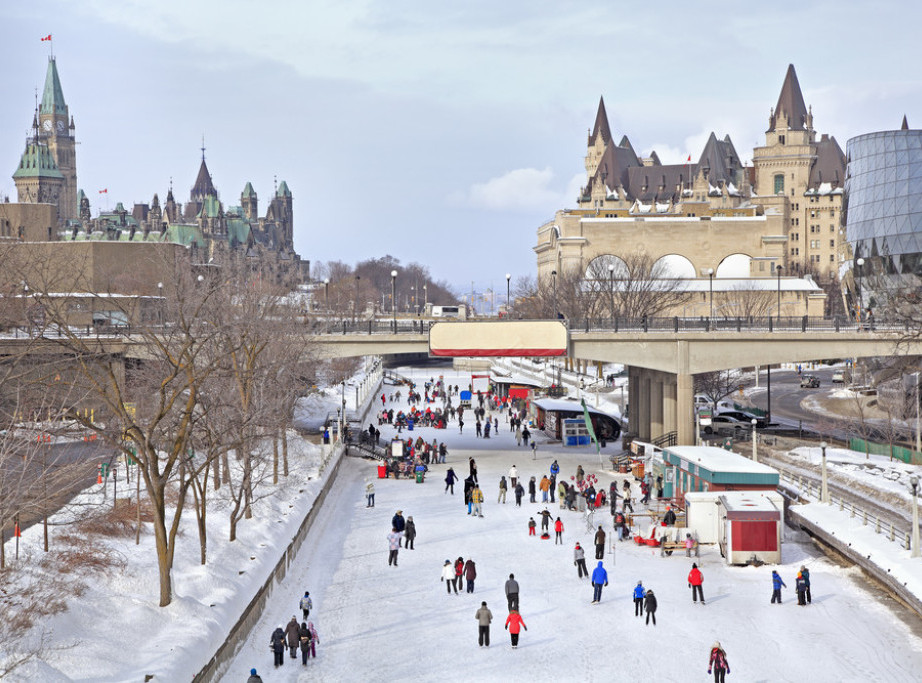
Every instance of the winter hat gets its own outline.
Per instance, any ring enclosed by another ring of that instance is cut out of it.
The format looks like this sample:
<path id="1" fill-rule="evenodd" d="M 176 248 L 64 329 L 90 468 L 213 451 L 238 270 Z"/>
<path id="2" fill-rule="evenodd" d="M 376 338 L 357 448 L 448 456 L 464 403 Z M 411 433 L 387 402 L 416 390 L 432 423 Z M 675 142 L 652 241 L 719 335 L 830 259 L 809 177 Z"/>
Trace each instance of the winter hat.
<path id="1" fill-rule="evenodd" d="M 446 559 L 445 562 L 445 564 L 450 564 L 450 560 L 448 559 Z"/>
<path id="2" fill-rule="evenodd" d="M 256 676 L 257 674 L 257 670 L 254 668 L 253 667 L 250 671 L 250 673 L 252 676 Z"/>
<path id="3" fill-rule="evenodd" d="M 638 585 L 642 585 L 642 581 L 638 581 L 637 584 Z"/>
<path id="4" fill-rule="evenodd" d="M 721 649 L 721 645 L 719 641 L 715 641 L 714 645 L 711 647 L 714 649 Z"/>
<path id="5" fill-rule="evenodd" d="M 407 520 L 409 521 L 413 521 L 413 517 L 412 516 L 408 516 Z"/>
<path id="6" fill-rule="evenodd" d="M 483 607 L 486 607 L 487 604 L 486 601 L 482 601 L 482 603 L 481 603 Z"/>
<path id="7" fill-rule="evenodd" d="M 693 563 L 693 569 L 697 569 L 697 564 L 695 563 Z"/>

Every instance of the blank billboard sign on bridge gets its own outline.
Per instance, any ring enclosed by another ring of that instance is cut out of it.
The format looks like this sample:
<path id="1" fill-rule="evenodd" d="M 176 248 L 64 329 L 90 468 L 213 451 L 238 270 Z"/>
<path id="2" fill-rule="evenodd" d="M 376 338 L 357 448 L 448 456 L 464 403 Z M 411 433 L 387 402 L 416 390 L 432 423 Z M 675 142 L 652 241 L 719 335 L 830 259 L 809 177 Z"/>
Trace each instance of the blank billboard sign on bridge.
<path id="1" fill-rule="evenodd" d="M 533 357 L 566 355 L 568 347 L 568 332 L 565 325 L 558 321 L 504 321 L 500 322 L 438 322 L 431 327 L 429 335 L 430 355 L 440 357 L 486 357 L 515 356 Z"/>

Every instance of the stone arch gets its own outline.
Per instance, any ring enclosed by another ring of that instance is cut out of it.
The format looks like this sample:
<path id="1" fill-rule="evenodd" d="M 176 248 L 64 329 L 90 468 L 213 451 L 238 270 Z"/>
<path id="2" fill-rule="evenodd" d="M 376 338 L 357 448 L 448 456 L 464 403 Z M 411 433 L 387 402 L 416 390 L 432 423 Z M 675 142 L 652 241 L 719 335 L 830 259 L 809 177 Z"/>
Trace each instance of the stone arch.
<path id="1" fill-rule="evenodd" d="M 752 258 L 750 255 L 743 253 L 733 253 L 726 256 L 720 261 L 715 270 L 715 278 L 746 278 L 750 277 L 750 266 Z"/>
<path id="2" fill-rule="evenodd" d="M 663 255 L 655 261 L 652 267 L 652 273 L 654 277 L 684 279 L 695 279 L 697 274 L 695 267 L 691 261 L 683 255 L 673 253 Z"/>
<path id="3" fill-rule="evenodd" d="M 585 278 L 592 280 L 603 280 L 610 277 L 609 266 L 613 264 L 614 268 L 611 272 L 615 278 L 623 278 L 628 276 L 629 270 L 625 261 L 621 258 L 617 256 L 609 254 L 603 254 L 592 259 L 588 265 L 585 272 Z"/>

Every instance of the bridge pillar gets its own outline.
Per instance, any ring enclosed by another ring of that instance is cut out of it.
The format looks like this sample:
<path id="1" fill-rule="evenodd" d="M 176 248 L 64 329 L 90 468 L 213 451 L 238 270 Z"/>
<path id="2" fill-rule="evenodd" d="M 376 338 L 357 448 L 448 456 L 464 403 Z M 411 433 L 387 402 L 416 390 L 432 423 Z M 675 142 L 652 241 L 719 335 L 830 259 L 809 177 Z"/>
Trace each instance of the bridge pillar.
<path id="1" fill-rule="evenodd" d="M 677 414 L 676 398 L 677 388 L 675 375 L 668 375 L 666 380 L 663 384 L 663 433 L 668 433 L 676 430 Z"/>
<path id="2" fill-rule="evenodd" d="M 664 384 L 661 372 L 651 372 L 651 376 L 649 385 L 650 389 L 649 400 L 650 422 L 650 440 L 655 439 L 664 433 Z"/>
<path id="3" fill-rule="evenodd" d="M 681 373 L 676 376 L 676 407 L 677 445 L 694 445 L 694 386 L 693 375 Z"/>

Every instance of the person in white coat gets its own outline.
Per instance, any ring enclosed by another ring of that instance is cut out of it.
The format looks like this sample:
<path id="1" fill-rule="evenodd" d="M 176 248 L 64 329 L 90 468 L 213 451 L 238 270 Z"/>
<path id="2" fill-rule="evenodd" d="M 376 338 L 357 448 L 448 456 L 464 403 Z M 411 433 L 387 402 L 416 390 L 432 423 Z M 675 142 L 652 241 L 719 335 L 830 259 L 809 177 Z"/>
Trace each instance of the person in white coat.
<path id="1" fill-rule="evenodd" d="M 509 471 L 509 475 L 511 487 L 514 489 L 516 485 L 517 481 L 517 469 L 515 465 L 512 465 Z"/>
<path id="2" fill-rule="evenodd" d="M 450 595 L 453 587 L 456 595 L 458 594 L 455 578 L 456 574 L 455 569 L 450 560 L 445 560 L 441 575 L 441 580 L 446 582 L 447 593 Z"/>

